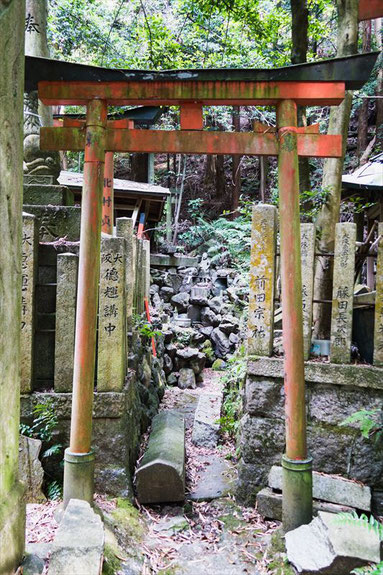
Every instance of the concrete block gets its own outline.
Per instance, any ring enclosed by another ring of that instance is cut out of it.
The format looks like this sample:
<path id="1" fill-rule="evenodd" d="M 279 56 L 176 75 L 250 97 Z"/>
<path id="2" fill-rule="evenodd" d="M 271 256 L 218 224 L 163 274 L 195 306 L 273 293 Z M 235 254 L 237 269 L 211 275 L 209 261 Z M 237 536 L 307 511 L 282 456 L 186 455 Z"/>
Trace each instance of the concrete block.
<path id="1" fill-rule="evenodd" d="M 100 516 L 95 513 L 86 501 L 72 499 L 68 504 L 55 537 L 52 547 L 52 552 L 49 566 L 48 575 L 100 575 L 102 570 L 104 537 L 104 528 Z"/>
<path id="2" fill-rule="evenodd" d="M 185 439 L 184 418 L 180 414 L 170 411 L 163 411 L 154 417 L 148 446 L 139 468 L 136 473 L 137 500 L 141 503 L 155 503 L 183 501 L 185 497 Z"/>
<path id="3" fill-rule="evenodd" d="M 257 510 L 263 517 L 280 521 L 282 521 L 282 493 L 277 493 L 268 487 L 258 492 L 256 499 L 257 503 Z M 354 510 L 352 507 L 345 505 L 339 505 L 332 503 L 315 500 L 313 500 L 313 512 L 315 517 L 319 511 L 323 511 L 331 513 L 350 512 Z"/>
<path id="4" fill-rule="evenodd" d="M 313 498 L 351 507 L 357 509 L 367 511 L 371 511 L 371 489 L 363 484 L 337 476 L 328 475 L 313 471 Z M 270 471 L 269 478 L 269 487 L 281 491 L 282 489 L 282 468 L 278 466 L 273 466 Z"/>

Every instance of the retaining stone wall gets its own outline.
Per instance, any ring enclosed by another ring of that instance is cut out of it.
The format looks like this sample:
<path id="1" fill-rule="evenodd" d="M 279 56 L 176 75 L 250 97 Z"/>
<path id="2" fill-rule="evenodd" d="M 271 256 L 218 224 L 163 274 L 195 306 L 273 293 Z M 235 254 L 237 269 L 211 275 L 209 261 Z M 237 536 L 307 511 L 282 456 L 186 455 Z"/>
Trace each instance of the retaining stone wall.
<path id="1" fill-rule="evenodd" d="M 375 493 L 375 503 L 381 506 L 383 499 L 383 449 L 371 439 L 364 439 L 356 425 L 340 426 L 341 422 L 350 415 L 362 409 L 383 409 L 383 370 L 371 366 L 340 365 L 306 362 L 306 387 L 308 447 L 313 460 L 314 470 L 326 473 L 337 474 L 363 482 L 372 487 Z M 247 378 L 243 392 L 243 415 L 241 423 L 240 445 L 241 457 L 239 473 L 238 496 L 243 500 L 253 503 L 258 490 L 267 485 L 267 476 L 272 465 L 279 464 L 285 447 L 283 369 L 282 359 L 264 358 L 249 359 Z"/>

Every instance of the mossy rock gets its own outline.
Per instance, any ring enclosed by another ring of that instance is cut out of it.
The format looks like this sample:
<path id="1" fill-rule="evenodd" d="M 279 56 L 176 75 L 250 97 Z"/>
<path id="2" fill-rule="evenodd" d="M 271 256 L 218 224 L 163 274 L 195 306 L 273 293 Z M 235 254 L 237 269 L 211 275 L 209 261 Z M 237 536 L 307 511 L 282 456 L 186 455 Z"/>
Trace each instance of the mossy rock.
<path id="1" fill-rule="evenodd" d="M 224 360 L 220 359 L 216 359 L 212 365 L 212 369 L 215 371 L 222 371 L 226 369 L 227 365 L 227 364 Z"/>
<path id="2" fill-rule="evenodd" d="M 115 575 L 119 570 L 121 566 L 121 562 L 116 555 L 117 550 L 112 546 L 110 544 L 106 543 L 104 547 L 104 560 L 102 570 L 102 575 Z"/>
<path id="3" fill-rule="evenodd" d="M 107 521 L 115 531 L 119 540 L 125 548 L 124 542 L 141 542 L 145 534 L 145 529 L 143 521 L 141 520 L 139 511 L 133 506 L 129 499 L 122 498 L 117 498 L 117 507 L 107 516 Z"/>

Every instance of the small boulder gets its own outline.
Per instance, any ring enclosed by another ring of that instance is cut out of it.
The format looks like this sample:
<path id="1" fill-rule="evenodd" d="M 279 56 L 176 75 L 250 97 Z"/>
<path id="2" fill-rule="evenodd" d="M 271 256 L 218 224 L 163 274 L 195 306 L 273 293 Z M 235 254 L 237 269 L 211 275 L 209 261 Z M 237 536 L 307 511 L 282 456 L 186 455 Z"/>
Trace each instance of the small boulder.
<path id="1" fill-rule="evenodd" d="M 200 306 L 207 306 L 208 304 L 208 289 L 204 287 L 200 287 L 196 286 L 198 287 L 193 287 L 191 290 L 190 302 L 195 305 Z"/>
<path id="2" fill-rule="evenodd" d="M 199 330 L 202 335 L 208 338 L 210 337 L 213 330 L 213 327 L 211 326 L 207 326 L 205 327 L 201 327 L 200 330 Z"/>
<path id="3" fill-rule="evenodd" d="M 20 478 L 25 484 L 26 488 L 26 492 L 25 496 L 28 503 L 41 503 L 47 501 L 42 491 L 42 485 L 44 477 L 44 472 L 39 456 L 42 446 L 42 442 L 38 439 L 30 438 L 20 434 L 19 445 L 19 474 Z"/>
<path id="4" fill-rule="evenodd" d="M 190 366 L 193 370 L 196 375 L 199 375 L 203 370 L 205 366 L 206 360 L 206 356 L 202 352 L 198 352 L 197 356 L 190 360 Z"/>
<path id="5" fill-rule="evenodd" d="M 216 328 L 212 331 L 211 338 L 216 355 L 220 358 L 225 358 L 230 352 L 231 348 L 231 344 L 227 335 L 218 328 Z"/>
<path id="6" fill-rule="evenodd" d="M 213 312 L 217 314 L 221 313 L 222 307 L 222 301 L 221 297 L 213 297 L 208 303 L 209 307 L 213 310 Z"/>
<path id="7" fill-rule="evenodd" d="M 171 372 L 173 368 L 173 364 L 172 360 L 168 354 L 164 354 L 163 358 L 164 362 L 164 371 L 166 375 L 169 375 Z"/>
<path id="8" fill-rule="evenodd" d="M 173 296 L 170 301 L 175 305 L 179 312 L 180 311 L 186 311 L 188 307 L 189 303 L 189 294 L 185 292 L 183 292 Z"/>
<path id="9" fill-rule="evenodd" d="M 232 333 L 238 333 L 239 329 L 239 323 L 238 319 L 233 316 L 225 316 L 223 320 L 219 325 L 220 330 L 224 332 L 225 334 L 229 335 Z"/>
<path id="10" fill-rule="evenodd" d="M 209 307 L 203 307 L 201 311 L 201 322 L 203 326 L 211 326 L 215 327 L 219 325 L 221 318 L 220 316 L 215 314 Z"/>
<path id="11" fill-rule="evenodd" d="M 182 368 L 181 370 L 180 368 L 178 383 L 178 387 L 182 389 L 186 389 L 190 388 L 195 389 L 196 387 L 196 378 L 193 369 L 187 368 Z"/>
<path id="12" fill-rule="evenodd" d="M 169 386 L 177 386 L 178 380 L 178 378 L 177 373 L 173 372 L 167 378 L 167 382 Z"/>
<path id="13" fill-rule="evenodd" d="M 174 294 L 174 289 L 171 287 L 165 286 L 160 289 L 160 295 L 163 300 L 167 303 L 169 303 L 171 299 Z"/>
<path id="14" fill-rule="evenodd" d="M 226 362 L 222 359 L 216 359 L 213 364 L 211 368 L 215 371 L 223 371 L 227 366 Z"/>
<path id="15" fill-rule="evenodd" d="M 187 312 L 188 317 L 191 319 L 192 324 L 201 322 L 201 307 L 193 304 L 194 305 L 189 305 Z"/>

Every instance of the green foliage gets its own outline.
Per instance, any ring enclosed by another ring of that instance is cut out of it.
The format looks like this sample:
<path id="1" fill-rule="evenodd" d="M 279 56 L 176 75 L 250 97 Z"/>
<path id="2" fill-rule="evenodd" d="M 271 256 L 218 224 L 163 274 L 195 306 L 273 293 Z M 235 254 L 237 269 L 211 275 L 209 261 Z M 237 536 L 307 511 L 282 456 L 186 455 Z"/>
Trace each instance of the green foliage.
<path id="1" fill-rule="evenodd" d="M 112 547 L 106 542 L 104 549 L 104 560 L 102 568 L 102 575 L 114 575 L 119 572 L 121 566 L 121 562 L 116 555 Z"/>
<path id="2" fill-rule="evenodd" d="M 236 354 L 228 360 L 228 367 L 225 374 L 221 380 L 224 385 L 224 399 L 223 403 L 222 416 L 219 421 L 221 431 L 229 435 L 234 438 L 237 438 L 240 422 L 240 416 L 242 409 L 241 391 L 246 375 L 246 359 L 244 356 L 244 349 L 239 348 Z"/>
<path id="3" fill-rule="evenodd" d="M 340 513 L 334 516 L 334 522 L 346 526 L 352 524 L 356 524 L 364 527 L 365 529 L 378 535 L 380 541 L 383 541 L 383 525 L 372 515 L 369 517 L 363 513 L 359 516 L 355 511 L 351 513 Z M 365 567 L 355 569 L 350 573 L 357 575 L 383 575 L 383 561 L 378 564 L 372 565 Z"/>
<path id="4" fill-rule="evenodd" d="M 46 492 L 48 499 L 53 500 L 59 500 L 62 498 L 63 492 L 62 484 L 57 481 L 53 481 L 49 483 L 47 487 Z"/>
<path id="5" fill-rule="evenodd" d="M 315 220 L 323 205 L 325 205 L 329 197 L 329 190 L 319 188 L 321 189 L 316 189 L 304 191 L 299 194 L 300 210 L 301 218 L 305 221 L 315 221 Z M 271 195 L 271 203 L 277 206 L 279 205 L 279 197 L 278 188 L 273 188 Z"/>
<path id="6" fill-rule="evenodd" d="M 340 423 L 341 426 L 357 423 L 363 437 L 367 439 L 371 438 L 373 436 L 376 442 L 380 441 L 383 436 L 382 412 L 380 409 L 368 410 L 365 409 L 358 411 L 353 414 Z"/>
<path id="7" fill-rule="evenodd" d="M 62 450 L 62 444 L 58 443 L 51 444 L 54 437 L 54 432 L 58 426 L 58 420 L 52 401 L 48 401 L 45 403 L 36 404 L 33 410 L 33 421 L 31 425 L 25 424 L 20 424 L 20 433 L 29 437 L 39 439 L 42 441 L 45 448 L 42 454 L 42 458 L 47 458 L 61 454 Z"/>
<path id="8" fill-rule="evenodd" d="M 188 201 L 188 212 L 190 216 L 193 220 L 196 220 L 197 218 L 202 216 L 202 210 L 203 204 L 204 202 L 202 198 L 197 198 Z"/>

